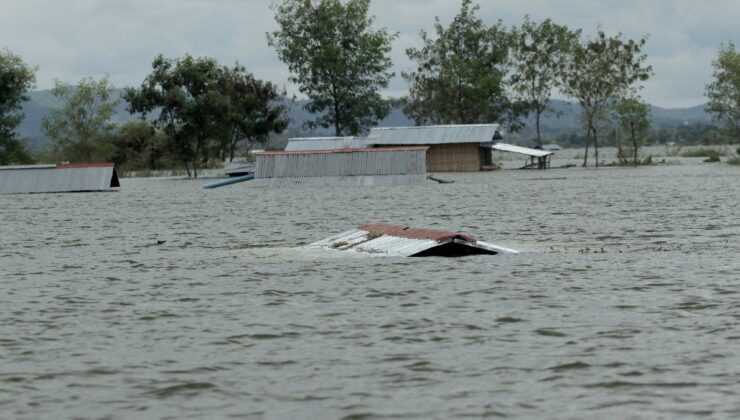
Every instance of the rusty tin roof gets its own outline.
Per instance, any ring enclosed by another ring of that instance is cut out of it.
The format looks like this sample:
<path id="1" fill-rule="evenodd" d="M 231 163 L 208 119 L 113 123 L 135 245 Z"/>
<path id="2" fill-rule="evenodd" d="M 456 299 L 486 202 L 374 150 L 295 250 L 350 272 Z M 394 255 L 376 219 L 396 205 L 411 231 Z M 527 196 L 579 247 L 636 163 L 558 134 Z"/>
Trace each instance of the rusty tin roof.
<path id="1" fill-rule="evenodd" d="M 313 248 L 322 248 L 340 251 L 349 251 L 369 255 L 410 257 L 415 256 L 461 256 L 481 254 L 518 253 L 515 250 L 481 241 L 460 232 L 442 230 L 413 228 L 408 226 L 387 224 L 362 224 L 356 228 L 308 245 Z"/>

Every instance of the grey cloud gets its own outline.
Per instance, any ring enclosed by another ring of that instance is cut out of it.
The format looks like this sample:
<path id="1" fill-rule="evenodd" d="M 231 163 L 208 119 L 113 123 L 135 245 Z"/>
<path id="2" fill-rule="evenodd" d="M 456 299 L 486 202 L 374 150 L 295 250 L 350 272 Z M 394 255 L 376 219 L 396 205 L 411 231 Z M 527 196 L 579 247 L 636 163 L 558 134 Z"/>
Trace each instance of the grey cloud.
<path id="1" fill-rule="evenodd" d="M 269 0 L 157 0 L 108 1 L 5 0 L 0 18 L 0 45 L 22 56 L 26 62 L 39 66 L 38 79 L 40 88 L 49 88 L 55 79 L 74 82 L 85 76 L 98 77 L 108 73 L 117 86 L 138 85 L 148 73 L 152 59 L 158 52 L 173 58 L 186 54 L 211 56 L 226 64 L 240 61 L 259 77 L 286 86 L 293 93 L 297 90 L 287 82 L 288 72 L 267 44 L 264 34 L 275 28 Z M 490 24 L 501 18 L 506 26 L 518 25 L 526 13 L 538 21 L 549 17 L 572 28 L 582 28 L 585 34 L 593 34 L 599 24 L 609 33 L 623 32 L 626 37 L 635 38 L 650 34 L 646 50 L 656 75 L 645 84 L 644 95 L 649 102 L 664 106 L 688 106 L 704 102 L 703 91 L 711 76 L 711 62 L 720 44 L 737 38 L 736 22 L 740 16 L 740 2 L 729 0 L 702 2 L 681 0 L 623 1 L 555 0 L 481 0 L 479 15 Z M 400 32 L 392 53 L 397 76 L 386 93 L 394 96 L 407 90 L 399 72 L 412 68 L 404 52 L 407 47 L 419 45 L 418 32 L 423 29 L 431 33 L 435 16 L 439 16 L 443 24 L 447 25 L 460 8 L 460 1 L 440 0 L 373 0 L 370 11 L 376 15 L 376 25 Z"/>

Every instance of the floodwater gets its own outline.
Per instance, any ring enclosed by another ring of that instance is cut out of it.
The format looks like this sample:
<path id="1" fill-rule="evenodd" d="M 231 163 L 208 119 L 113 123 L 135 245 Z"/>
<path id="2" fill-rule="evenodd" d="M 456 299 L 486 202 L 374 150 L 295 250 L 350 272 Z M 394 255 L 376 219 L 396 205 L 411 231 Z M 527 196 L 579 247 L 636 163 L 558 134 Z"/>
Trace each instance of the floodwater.
<path id="1" fill-rule="evenodd" d="M 205 180 L 123 179 L 119 192 L 0 196 L 0 406 L 3 418 L 201 418 L 246 417 L 250 418 L 517 417 L 523 418 L 740 417 L 740 167 L 680 158 L 678 164 L 638 168 L 562 169 L 441 175 L 456 183 L 401 187 L 270 189 L 240 184 L 213 190 L 200 189 Z M 461 230 L 487 241 L 522 250 L 520 255 L 478 256 L 461 259 L 354 257 L 336 251 L 306 250 L 301 246 L 366 222 L 382 222 Z"/>

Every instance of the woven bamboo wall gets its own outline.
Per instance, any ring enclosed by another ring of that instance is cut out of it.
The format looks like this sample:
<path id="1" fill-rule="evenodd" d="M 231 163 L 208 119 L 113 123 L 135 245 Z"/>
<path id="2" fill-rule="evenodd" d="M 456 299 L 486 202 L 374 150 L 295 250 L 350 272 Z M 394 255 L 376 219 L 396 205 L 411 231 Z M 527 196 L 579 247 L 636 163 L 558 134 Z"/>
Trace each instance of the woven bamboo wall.
<path id="1" fill-rule="evenodd" d="M 479 143 L 459 143 L 457 144 L 437 144 L 431 145 L 427 153 L 427 171 L 432 172 L 450 172 L 477 171 L 481 170 L 481 156 Z"/>

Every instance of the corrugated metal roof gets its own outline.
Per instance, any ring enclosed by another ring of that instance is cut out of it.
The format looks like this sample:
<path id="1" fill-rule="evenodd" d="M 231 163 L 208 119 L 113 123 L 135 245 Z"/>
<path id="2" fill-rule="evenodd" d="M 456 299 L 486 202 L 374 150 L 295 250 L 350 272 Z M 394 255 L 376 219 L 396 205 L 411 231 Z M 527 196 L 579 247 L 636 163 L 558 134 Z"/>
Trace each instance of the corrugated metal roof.
<path id="1" fill-rule="evenodd" d="M 405 147 L 385 147 L 363 148 L 323 149 L 325 150 L 298 150 L 290 151 L 286 150 L 280 151 L 264 151 L 257 154 L 259 155 L 299 155 L 318 154 L 351 153 L 358 152 L 367 153 L 397 151 L 426 151 L 430 148 L 427 146 L 407 146 Z"/>
<path id="2" fill-rule="evenodd" d="M 22 168 L 16 167 L 0 167 L 0 194 L 25 193 L 81 192 L 86 191 L 101 191 L 120 186 L 117 174 L 112 163 L 100 164 L 81 164 L 35 165 Z"/>
<path id="3" fill-rule="evenodd" d="M 265 152 L 257 154 L 256 180 L 283 178 L 312 178 L 321 177 L 321 180 L 306 180 L 302 182 L 286 181 L 267 183 L 272 185 L 297 183 L 323 185 L 390 185 L 414 183 L 423 183 L 426 176 L 426 147 L 416 147 L 359 149 Z M 401 178 L 380 178 L 383 176 L 408 176 Z M 345 177 L 357 179 L 341 179 Z M 257 185 L 266 183 L 256 182 Z"/>
<path id="4" fill-rule="evenodd" d="M 461 143 L 490 143 L 501 136 L 500 124 L 471 124 L 469 125 L 449 125 L 406 127 L 387 127 L 371 129 L 367 139 L 368 144 L 391 145 L 413 145 Z"/>
<path id="5" fill-rule="evenodd" d="M 0 166 L 0 170 L 8 170 L 29 169 L 53 168 L 55 168 L 58 166 L 55 164 L 42 164 L 40 165 L 22 165 L 4 166 Z"/>
<path id="6" fill-rule="evenodd" d="M 364 148 L 368 146 L 365 138 L 361 138 L 349 136 L 350 137 L 312 137 L 290 138 L 285 149 L 287 151 L 310 150 L 324 150 L 350 148 Z"/>
<path id="7" fill-rule="evenodd" d="M 95 162 L 91 163 L 85 162 L 79 163 L 60 163 L 56 164 L 56 168 L 62 169 L 69 168 L 89 168 L 110 167 L 114 167 L 114 163 L 104 162 L 99 163 Z"/>
<path id="8" fill-rule="evenodd" d="M 554 154 L 553 151 L 542 150 L 538 149 L 534 149 L 503 143 L 498 143 L 491 146 L 492 149 L 507 152 L 522 154 L 535 157 L 542 157 Z"/>
<path id="9" fill-rule="evenodd" d="M 480 241 L 458 232 L 428 229 L 417 229 L 399 225 L 377 224 L 364 224 L 353 230 L 347 231 L 308 245 L 314 248 L 322 248 L 341 251 L 349 251 L 371 255 L 394 256 L 457 256 L 479 254 L 515 253 L 518 251 Z"/>

